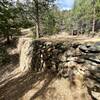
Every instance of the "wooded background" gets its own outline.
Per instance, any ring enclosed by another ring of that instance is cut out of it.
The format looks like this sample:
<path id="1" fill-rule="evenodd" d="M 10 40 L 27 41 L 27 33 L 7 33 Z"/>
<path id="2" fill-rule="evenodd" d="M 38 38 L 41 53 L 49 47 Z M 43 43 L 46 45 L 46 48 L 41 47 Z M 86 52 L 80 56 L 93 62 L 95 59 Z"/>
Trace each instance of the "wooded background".
<path id="1" fill-rule="evenodd" d="M 26 28 L 33 27 L 33 33 L 37 35 L 36 36 L 37 38 L 44 35 L 45 34 L 55 34 L 62 30 L 66 31 L 71 32 L 76 29 L 79 33 L 83 33 L 87 34 L 91 33 L 98 32 L 100 31 L 100 0 L 75 0 L 74 3 L 73 8 L 70 10 L 65 10 L 61 11 L 57 5 L 55 4 L 55 0 L 24 0 L 23 2 L 19 0 L 15 1 L 16 0 L 0 0 L 0 37 L 1 35 L 4 37 L 9 41 L 9 36 L 17 35 L 20 31 L 21 28 Z"/>

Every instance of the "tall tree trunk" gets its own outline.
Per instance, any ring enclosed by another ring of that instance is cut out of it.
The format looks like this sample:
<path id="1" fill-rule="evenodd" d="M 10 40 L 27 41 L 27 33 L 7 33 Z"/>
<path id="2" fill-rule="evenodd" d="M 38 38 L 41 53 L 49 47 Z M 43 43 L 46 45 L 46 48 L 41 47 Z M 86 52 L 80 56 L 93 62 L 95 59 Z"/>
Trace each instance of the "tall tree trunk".
<path id="1" fill-rule="evenodd" d="M 36 14 L 36 38 L 39 38 L 40 27 L 39 16 L 39 4 L 38 0 L 34 0 L 35 2 Z"/>
<path id="2" fill-rule="evenodd" d="M 92 33 L 95 33 L 95 24 L 96 18 L 95 20 L 96 12 L 95 7 L 95 3 L 94 1 L 93 8 L 93 20 L 92 29 Z"/>
<path id="3" fill-rule="evenodd" d="M 39 26 L 39 22 L 36 22 L 36 38 L 39 38 L 39 30 L 40 30 Z"/>

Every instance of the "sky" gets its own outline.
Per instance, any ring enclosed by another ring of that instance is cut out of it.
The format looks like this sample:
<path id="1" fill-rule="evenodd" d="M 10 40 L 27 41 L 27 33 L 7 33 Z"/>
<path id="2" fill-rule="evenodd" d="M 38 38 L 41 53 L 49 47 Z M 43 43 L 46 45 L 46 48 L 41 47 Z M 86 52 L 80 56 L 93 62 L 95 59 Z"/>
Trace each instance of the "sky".
<path id="1" fill-rule="evenodd" d="M 75 0 L 56 0 L 55 2 L 61 10 L 69 10 L 73 7 L 74 1 Z M 25 0 L 21 0 L 19 1 L 23 1 Z M 15 1 L 16 1 L 17 0 L 15 0 Z"/>
<path id="2" fill-rule="evenodd" d="M 74 1 L 75 0 L 56 0 L 56 3 L 61 10 L 69 10 L 73 7 Z"/>

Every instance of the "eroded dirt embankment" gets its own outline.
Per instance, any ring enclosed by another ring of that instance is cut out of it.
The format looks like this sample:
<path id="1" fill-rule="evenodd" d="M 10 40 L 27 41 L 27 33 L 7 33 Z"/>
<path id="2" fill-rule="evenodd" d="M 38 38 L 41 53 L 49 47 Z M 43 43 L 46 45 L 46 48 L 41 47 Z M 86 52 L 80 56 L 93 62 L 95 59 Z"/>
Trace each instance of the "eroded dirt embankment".
<path id="1" fill-rule="evenodd" d="M 21 74 L 17 77 L 11 79 L 2 85 L 1 84 L 0 91 L 0 100 L 100 100 L 100 48 L 100 44 L 99 39 L 88 39 L 73 37 L 51 37 L 49 38 L 43 38 L 36 40 L 35 40 L 28 38 L 21 38 L 19 44 L 18 49 L 20 53 L 20 65 L 18 69 L 19 69 Z"/>

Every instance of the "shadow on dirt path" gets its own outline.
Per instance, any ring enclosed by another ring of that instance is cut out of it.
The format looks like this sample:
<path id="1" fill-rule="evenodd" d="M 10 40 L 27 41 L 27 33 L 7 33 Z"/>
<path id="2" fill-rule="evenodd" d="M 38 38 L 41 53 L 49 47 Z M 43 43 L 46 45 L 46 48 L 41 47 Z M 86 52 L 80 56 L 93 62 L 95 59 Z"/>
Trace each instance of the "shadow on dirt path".
<path id="1" fill-rule="evenodd" d="M 53 73 L 49 72 L 43 72 L 35 74 L 33 72 L 29 72 L 23 76 L 21 76 L 17 78 L 10 81 L 4 85 L 5 86 L 0 87 L 0 100 L 18 100 L 20 98 L 31 89 L 32 89 L 32 86 L 34 86 L 36 82 L 40 82 L 44 80 L 45 80 L 44 83 L 43 87 L 36 93 L 35 93 L 31 99 L 32 100 L 34 100 L 36 97 L 41 95 L 49 84 L 53 79 L 55 75 Z"/>

